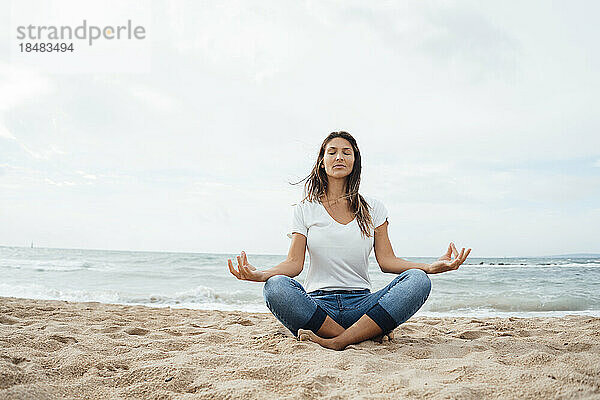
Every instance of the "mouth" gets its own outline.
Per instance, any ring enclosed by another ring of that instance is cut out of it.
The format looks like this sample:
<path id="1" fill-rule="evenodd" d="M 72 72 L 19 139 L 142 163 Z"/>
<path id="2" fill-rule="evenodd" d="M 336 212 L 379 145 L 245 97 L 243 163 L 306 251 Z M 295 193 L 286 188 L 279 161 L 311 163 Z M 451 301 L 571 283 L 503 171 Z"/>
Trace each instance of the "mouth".
<path id="1" fill-rule="evenodd" d="M 333 168 L 345 168 L 345 166 L 343 165 L 334 165 Z"/>

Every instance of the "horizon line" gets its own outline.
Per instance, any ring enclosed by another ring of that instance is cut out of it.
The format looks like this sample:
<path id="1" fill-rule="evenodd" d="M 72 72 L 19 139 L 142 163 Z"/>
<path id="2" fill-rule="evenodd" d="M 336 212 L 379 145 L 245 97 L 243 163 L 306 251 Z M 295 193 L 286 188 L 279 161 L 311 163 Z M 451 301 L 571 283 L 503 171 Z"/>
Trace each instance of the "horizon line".
<path id="1" fill-rule="evenodd" d="M 182 251 L 160 250 L 129 250 L 111 249 L 89 248 L 47 247 L 37 247 L 9 245 L 0 245 L 0 247 L 6 247 L 25 248 L 61 250 L 79 250 L 96 251 L 119 252 L 131 252 L 154 253 L 167 253 L 190 254 L 210 254 L 223 255 L 238 254 L 236 253 L 226 253 Z M 540 258 L 563 257 L 571 256 L 588 257 L 600 257 L 600 253 L 575 252 L 577 253 L 570 253 L 549 255 L 521 256 L 490 256 L 472 257 L 477 259 L 486 258 Z M 284 254 L 254 253 L 248 253 L 246 254 L 272 256 L 287 256 Z M 435 258 L 440 256 L 404 256 L 401 258 Z M 374 257 L 374 255 L 370 255 L 369 258 Z"/>

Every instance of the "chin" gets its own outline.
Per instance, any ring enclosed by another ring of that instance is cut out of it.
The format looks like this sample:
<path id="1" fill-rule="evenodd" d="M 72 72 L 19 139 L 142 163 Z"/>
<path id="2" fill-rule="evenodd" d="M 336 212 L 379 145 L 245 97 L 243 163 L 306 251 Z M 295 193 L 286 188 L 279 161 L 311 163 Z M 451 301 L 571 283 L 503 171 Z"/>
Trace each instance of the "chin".
<path id="1" fill-rule="evenodd" d="M 346 170 L 342 170 L 338 171 L 335 171 L 331 174 L 327 174 L 330 176 L 334 178 L 341 178 L 349 176 L 350 174 L 351 173 Z"/>

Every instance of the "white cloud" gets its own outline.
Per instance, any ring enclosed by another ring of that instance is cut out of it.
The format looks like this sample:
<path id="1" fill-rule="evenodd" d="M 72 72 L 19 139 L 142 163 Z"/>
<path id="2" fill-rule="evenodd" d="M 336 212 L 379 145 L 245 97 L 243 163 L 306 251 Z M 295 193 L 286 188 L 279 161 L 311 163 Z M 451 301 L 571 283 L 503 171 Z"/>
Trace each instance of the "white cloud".
<path id="1" fill-rule="evenodd" d="M 68 181 L 57 182 L 51 179 L 47 178 L 45 178 L 45 182 L 51 185 L 58 186 L 74 186 L 75 184 L 74 182 Z"/>
<path id="2" fill-rule="evenodd" d="M 0 97 L 0 112 L 5 111 L 47 94 L 51 92 L 52 88 L 50 79 L 42 73 L 23 66 L 15 65 L 0 61 L 0 93 L 3 93 Z"/>
<path id="3" fill-rule="evenodd" d="M 76 172 L 84 178 L 90 180 L 96 180 L 97 178 L 97 176 L 96 175 L 87 173 L 83 171 L 78 171 Z"/>
<path id="4" fill-rule="evenodd" d="M 164 93 L 161 93 L 151 87 L 143 86 L 132 86 L 130 89 L 131 94 L 136 98 L 148 105 L 155 111 L 169 112 L 175 110 L 179 106 L 177 101 L 172 97 Z"/>

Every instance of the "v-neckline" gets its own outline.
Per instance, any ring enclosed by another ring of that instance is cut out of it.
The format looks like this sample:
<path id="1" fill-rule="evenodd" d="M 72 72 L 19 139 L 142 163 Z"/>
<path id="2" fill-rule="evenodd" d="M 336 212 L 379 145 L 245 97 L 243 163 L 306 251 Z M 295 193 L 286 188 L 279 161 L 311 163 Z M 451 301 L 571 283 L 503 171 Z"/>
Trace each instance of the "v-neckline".
<path id="1" fill-rule="evenodd" d="M 339 222 L 333 218 L 326 208 L 322 202 L 319 202 L 321 205 L 326 214 L 336 223 L 341 226 L 348 226 L 353 223 L 356 219 L 356 216 L 349 222 L 347 224 L 343 224 Z"/>

